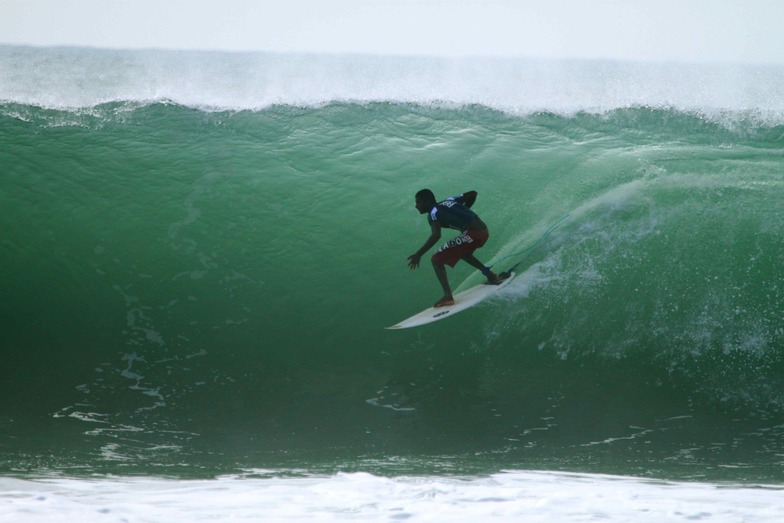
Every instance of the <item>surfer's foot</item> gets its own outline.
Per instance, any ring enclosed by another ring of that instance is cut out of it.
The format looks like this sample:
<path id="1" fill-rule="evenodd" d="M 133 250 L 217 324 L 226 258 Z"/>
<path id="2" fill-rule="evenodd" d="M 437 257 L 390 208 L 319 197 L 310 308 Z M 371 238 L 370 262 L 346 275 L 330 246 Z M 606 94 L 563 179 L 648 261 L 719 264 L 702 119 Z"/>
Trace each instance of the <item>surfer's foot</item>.
<path id="1" fill-rule="evenodd" d="M 450 306 L 455 304 L 455 302 L 452 296 L 445 296 L 433 305 L 437 308 L 439 307 Z"/>
<path id="2" fill-rule="evenodd" d="M 496 285 L 500 284 L 500 283 L 509 278 L 510 274 L 507 272 L 503 272 L 498 275 L 492 272 L 488 272 L 486 276 L 487 278 L 487 284 Z"/>
<path id="3" fill-rule="evenodd" d="M 502 280 L 499 275 L 496 274 L 491 271 L 489 271 L 486 275 L 487 280 L 487 284 L 491 284 L 495 285 L 500 283 Z"/>

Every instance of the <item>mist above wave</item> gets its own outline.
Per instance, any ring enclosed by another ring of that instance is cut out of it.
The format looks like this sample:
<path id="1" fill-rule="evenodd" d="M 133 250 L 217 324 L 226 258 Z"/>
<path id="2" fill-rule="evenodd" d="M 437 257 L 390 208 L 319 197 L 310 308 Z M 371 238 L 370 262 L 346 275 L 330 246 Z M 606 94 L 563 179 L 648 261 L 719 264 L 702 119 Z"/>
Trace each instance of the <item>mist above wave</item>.
<path id="1" fill-rule="evenodd" d="M 220 109 L 261 109 L 274 105 L 315 106 L 337 101 L 366 102 L 378 101 L 453 104 L 477 104 L 513 113 L 553 112 L 557 113 L 600 112 L 626 107 L 665 107 L 709 113 L 732 111 L 751 112 L 780 120 L 784 103 L 784 67 L 751 65 L 673 64 L 589 61 L 551 61 L 520 59 L 394 57 L 343 55 L 289 55 L 156 50 L 134 51 L 69 48 L 37 48 L 0 46 L 0 101 L 54 108 L 90 107 L 112 101 L 168 101 L 194 107 Z"/>

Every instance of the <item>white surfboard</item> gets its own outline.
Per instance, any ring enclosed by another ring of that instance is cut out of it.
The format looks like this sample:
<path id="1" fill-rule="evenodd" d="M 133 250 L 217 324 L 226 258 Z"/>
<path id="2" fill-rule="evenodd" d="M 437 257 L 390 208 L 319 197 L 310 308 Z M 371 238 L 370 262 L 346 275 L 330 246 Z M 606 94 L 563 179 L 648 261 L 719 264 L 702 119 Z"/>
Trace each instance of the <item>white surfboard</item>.
<path id="1" fill-rule="evenodd" d="M 459 312 L 469 308 L 496 294 L 503 288 L 510 283 L 515 276 L 514 272 L 509 277 L 498 285 L 494 285 L 482 283 L 454 295 L 455 304 L 450 306 L 438 307 L 431 307 L 395 325 L 385 328 L 388 329 L 400 329 L 420 326 L 452 316 Z"/>

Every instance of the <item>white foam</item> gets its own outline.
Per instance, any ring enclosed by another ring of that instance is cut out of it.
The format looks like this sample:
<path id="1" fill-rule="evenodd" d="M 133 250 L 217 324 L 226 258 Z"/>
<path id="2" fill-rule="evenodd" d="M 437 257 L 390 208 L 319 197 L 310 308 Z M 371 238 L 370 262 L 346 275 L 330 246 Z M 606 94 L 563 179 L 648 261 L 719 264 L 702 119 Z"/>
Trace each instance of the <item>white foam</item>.
<path id="1" fill-rule="evenodd" d="M 20 523 L 43 521 L 78 521 L 86 523 L 112 521 L 144 522 L 203 521 L 396 521 L 474 523 L 481 521 L 538 522 L 601 521 L 667 522 L 705 520 L 714 523 L 748 521 L 759 523 L 784 521 L 783 486 L 737 485 L 656 481 L 636 478 L 553 472 L 506 472 L 487 477 L 380 477 L 365 473 L 339 474 L 327 477 L 281 478 L 224 477 L 212 480 L 171 480 L 154 478 L 58 479 L 29 480 L 0 478 L 0 521 Z"/>
<path id="2" fill-rule="evenodd" d="M 784 66 L 664 64 L 586 61 L 551 61 L 514 59 L 390 57 L 339 55 L 281 55 L 257 53 L 227 53 L 0 47 L 0 100 L 49 107 L 90 107 L 110 101 L 146 102 L 168 100 L 187 106 L 226 109 L 260 109 L 276 104 L 317 105 L 335 101 L 387 101 L 420 103 L 477 104 L 517 113 L 548 111 L 559 113 L 596 112 L 632 106 L 672 107 L 706 112 L 745 111 L 780 122 L 784 101 Z"/>

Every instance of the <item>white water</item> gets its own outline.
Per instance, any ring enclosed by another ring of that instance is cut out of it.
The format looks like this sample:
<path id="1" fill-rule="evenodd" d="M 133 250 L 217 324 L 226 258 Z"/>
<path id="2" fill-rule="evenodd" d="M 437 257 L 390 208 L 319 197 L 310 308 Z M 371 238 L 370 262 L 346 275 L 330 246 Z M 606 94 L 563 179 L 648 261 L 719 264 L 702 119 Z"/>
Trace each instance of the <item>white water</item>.
<path id="1" fill-rule="evenodd" d="M 598 112 L 633 106 L 671 107 L 714 114 L 737 110 L 779 123 L 784 102 L 784 67 L 752 65 L 667 64 L 589 61 L 550 61 L 514 59 L 381 57 L 341 55 L 277 55 L 273 54 L 157 51 L 125 51 L 67 48 L 35 48 L 0 46 L 0 101 L 57 108 L 90 107 L 110 101 L 170 101 L 187 106 L 226 109 L 261 109 L 276 104 L 311 105 L 337 101 L 391 101 L 423 103 L 479 104 L 509 112 L 526 113 L 541 111 L 572 113 L 577 111 Z"/>
<path id="2" fill-rule="evenodd" d="M 259 471 L 245 476 L 222 477 L 212 480 L 173 480 L 157 478 L 47 479 L 0 479 L 0 522 L 129 522 L 270 521 L 300 522 L 309 521 L 392 521 L 474 523 L 490 521 L 543 522 L 619 521 L 641 523 L 690 521 L 770 523 L 784 521 L 784 487 L 776 486 L 670 482 L 614 476 L 552 472 L 505 472 L 486 477 L 380 477 L 365 473 L 350 473 L 331 476 L 293 478 L 265 477 L 269 472 Z"/>

